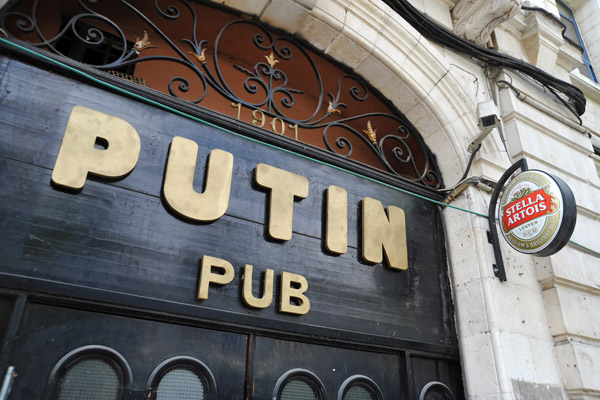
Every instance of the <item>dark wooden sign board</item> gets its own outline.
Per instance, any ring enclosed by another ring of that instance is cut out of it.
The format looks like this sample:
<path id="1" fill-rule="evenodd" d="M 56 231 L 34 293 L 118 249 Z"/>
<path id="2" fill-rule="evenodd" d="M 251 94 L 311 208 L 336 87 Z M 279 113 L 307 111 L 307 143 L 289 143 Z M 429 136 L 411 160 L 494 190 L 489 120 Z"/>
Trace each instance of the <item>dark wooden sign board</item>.
<path id="1" fill-rule="evenodd" d="M 94 303 L 99 307 L 137 315 L 146 311 L 154 313 L 154 319 L 192 321 L 198 325 L 241 333 L 254 332 L 267 336 L 325 343 L 332 341 L 347 347 L 377 347 L 425 352 L 456 360 L 457 350 L 450 300 L 442 222 L 436 205 L 332 167 L 241 137 L 4 57 L 0 59 L 0 227 L 0 281 L 5 289 L 48 294 L 62 305 Z M 127 120 L 141 137 L 141 154 L 133 173 L 118 181 L 89 177 L 82 191 L 75 193 L 53 187 L 50 178 L 70 113 L 76 104 Z M 230 201 L 226 215 L 211 223 L 194 223 L 174 215 L 162 199 L 161 191 L 170 142 L 175 135 L 194 140 L 199 146 L 195 183 L 197 192 L 201 192 L 207 156 L 215 148 L 234 154 L 234 167 Z M 360 201 L 366 197 L 376 198 L 386 207 L 397 206 L 405 210 L 409 267 L 407 271 L 391 270 L 384 263 L 373 265 L 360 260 Z M 294 205 L 293 236 L 289 242 L 269 240 L 266 229 L 269 194 L 254 184 L 254 168 L 262 162 L 309 178 L 309 196 Z M 329 184 L 342 187 L 348 191 L 348 252 L 338 256 L 328 253 L 323 245 L 325 200 L 324 193 Z M 301 274 L 309 283 L 310 312 L 300 316 L 278 313 L 279 276 L 283 271 Z M 256 288 L 263 270 L 274 269 L 276 278 L 273 305 L 263 310 L 250 309 L 241 301 L 241 278 L 245 264 L 253 264 Z M 229 285 L 211 286 L 208 300 L 196 300 L 200 259 L 205 255 L 221 258 L 234 265 L 236 277 Z"/>

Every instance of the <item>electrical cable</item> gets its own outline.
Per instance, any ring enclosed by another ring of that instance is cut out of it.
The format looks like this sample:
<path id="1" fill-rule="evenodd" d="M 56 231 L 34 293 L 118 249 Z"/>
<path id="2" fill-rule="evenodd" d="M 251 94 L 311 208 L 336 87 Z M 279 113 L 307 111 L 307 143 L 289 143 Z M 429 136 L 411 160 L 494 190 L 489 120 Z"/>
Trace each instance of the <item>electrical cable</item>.
<path id="1" fill-rule="evenodd" d="M 165 110 L 172 113 L 203 124 L 244 139 L 290 154 L 342 171 L 371 182 L 379 184 L 397 191 L 432 203 L 443 207 L 450 208 L 488 219 L 488 215 L 448 204 L 435 200 L 426 197 L 395 186 L 344 168 L 286 149 L 252 138 L 243 135 L 171 107 L 167 105 L 130 91 L 92 76 L 84 72 L 45 55 L 39 52 L 0 37 L 0 43 L 7 45 L 28 54 L 60 67 L 65 70 L 69 71 L 97 84 L 108 88 L 119 93 Z M 575 242 L 571 241 L 571 243 L 600 258 L 600 252 L 588 248 Z"/>
<path id="2" fill-rule="evenodd" d="M 584 50 L 582 46 L 578 43 L 573 40 L 566 35 L 567 27 L 564 23 L 551 12 L 543 8 L 535 6 L 536 7 L 522 5 L 520 9 L 527 11 L 534 11 L 539 12 L 543 14 L 554 22 L 561 26 L 562 30 L 561 34 L 564 40 L 565 40 L 570 44 L 582 51 Z"/>
<path id="3" fill-rule="evenodd" d="M 480 143 L 472 152 L 467 165 L 465 171 L 463 175 L 453 187 L 439 190 L 437 191 L 443 192 L 452 191 L 454 190 L 462 183 L 467 179 L 467 176 L 470 169 L 473 161 L 476 154 L 481 148 L 482 144 Z"/>
<path id="4" fill-rule="evenodd" d="M 485 65 L 509 68 L 523 73 L 540 84 L 558 99 L 581 121 L 579 117 L 585 112 L 586 100 L 582 91 L 573 85 L 557 78 L 526 62 L 491 49 L 480 46 L 457 35 L 453 32 L 433 21 L 410 4 L 408 0 L 384 0 L 387 4 L 410 24 L 414 28 L 426 38 L 445 47 L 477 59 Z M 565 100 L 560 94 L 566 96 L 570 101 Z"/>
<path id="5" fill-rule="evenodd" d="M 473 151 L 470 157 L 465 171 L 459 182 L 461 182 L 466 179 L 469 171 L 471 167 L 473 161 L 476 154 L 481 148 L 482 144 L 480 143 Z"/>
<path id="6" fill-rule="evenodd" d="M 497 69 L 497 73 L 493 76 L 490 76 L 488 67 L 484 67 L 484 74 L 487 78 L 487 82 L 490 86 L 490 92 L 493 100 L 498 106 L 500 109 L 500 95 L 497 80 L 500 75 L 502 71 L 499 69 Z M 507 142 L 504 135 L 504 123 L 501 117 L 497 128 L 500 138 L 506 154 L 512 165 L 515 162 L 512 158 L 508 149 Z M 512 77 L 507 74 L 506 75 L 512 82 Z"/>

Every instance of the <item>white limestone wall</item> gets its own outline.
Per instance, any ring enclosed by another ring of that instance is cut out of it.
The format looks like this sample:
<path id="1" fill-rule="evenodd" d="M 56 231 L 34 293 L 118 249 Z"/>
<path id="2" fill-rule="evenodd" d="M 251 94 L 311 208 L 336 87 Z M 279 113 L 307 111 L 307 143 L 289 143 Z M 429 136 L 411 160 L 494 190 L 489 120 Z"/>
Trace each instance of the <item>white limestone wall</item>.
<path id="1" fill-rule="evenodd" d="M 600 398 L 598 387 L 600 372 L 600 335 L 600 315 L 594 306 L 600 306 L 599 288 L 600 278 L 600 260 L 597 256 L 575 245 L 570 244 L 554 256 L 546 258 L 534 258 L 535 275 L 540 287 L 545 311 L 563 386 L 569 398 Z M 590 139 L 585 135 L 572 129 L 516 99 L 509 90 L 503 90 L 501 94 L 504 121 L 509 127 L 509 150 L 515 156 L 524 156 L 528 159 L 530 167 L 544 170 L 559 176 L 568 183 L 574 193 L 578 207 L 578 220 L 572 240 L 593 250 L 600 252 L 597 232 L 600 228 L 598 195 L 600 188 L 598 184 L 598 172 L 590 155 L 592 151 Z M 521 88 L 528 88 L 527 82 L 516 79 Z"/>
<path id="2" fill-rule="evenodd" d="M 575 192 L 579 213 L 574 240 L 589 249 L 600 253 L 600 196 L 597 163 L 593 158 L 590 138 L 519 100 L 507 89 L 499 90 L 485 77 L 478 63 L 429 42 L 379 0 L 214 0 L 249 14 L 258 16 L 266 22 L 303 38 L 325 53 L 352 68 L 382 92 L 415 124 L 438 159 L 447 186 L 453 185 L 464 172 L 469 155 L 466 151 L 468 140 L 478 134 L 476 103 L 496 98 L 502 113 L 505 144 L 496 130 L 485 140 L 470 173 L 497 180 L 511 163 L 524 156 L 532 168 L 539 168 L 562 177 Z M 488 224 L 485 218 L 446 208 L 444 214 L 451 265 L 451 274 L 466 394 L 469 399 L 600 399 L 600 258 L 592 252 L 572 244 L 550 258 L 538 258 L 517 253 L 501 243 L 509 281 L 501 283 L 493 274 L 494 255 L 486 235 Z M 563 44 L 555 26 L 536 16 L 522 14 L 496 31 L 496 41 L 501 51 L 524 59 L 564 79 L 570 79 L 569 71 L 578 61 L 573 49 Z M 450 10 L 455 0 L 410 0 L 413 4 L 444 25 L 451 27 Z M 475 188 L 469 188 L 451 204 L 487 215 L 490 194 Z M 568 117 L 564 109 L 536 86 L 515 72 L 507 71 L 503 78 L 512 79 L 516 87 Z M 585 81 L 589 104 L 584 120 L 595 135 L 600 117 L 600 90 Z M 530 3 L 556 11 L 553 0 L 537 0 Z M 577 0 L 581 4 L 599 0 Z"/>

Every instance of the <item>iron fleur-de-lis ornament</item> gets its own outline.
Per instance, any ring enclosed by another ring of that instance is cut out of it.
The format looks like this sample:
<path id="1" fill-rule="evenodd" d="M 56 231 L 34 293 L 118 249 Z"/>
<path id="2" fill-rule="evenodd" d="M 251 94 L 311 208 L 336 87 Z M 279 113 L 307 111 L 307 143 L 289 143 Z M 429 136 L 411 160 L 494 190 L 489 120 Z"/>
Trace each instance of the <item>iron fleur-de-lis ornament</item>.
<path id="1" fill-rule="evenodd" d="M 206 62 L 205 52 L 207 49 L 205 48 L 201 50 L 200 54 L 190 51 L 189 50 L 188 55 L 192 55 L 198 62 L 202 64 Z"/>
<path id="2" fill-rule="evenodd" d="M 153 45 L 151 41 L 149 41 L 149 39 L 148 35 L 146 31 L 144 31 L 144 35 L 142 39 L 137 38 L 136 36 L 136 41 L 133 47 L 137 54 L 138 54 L 142 53 L 140 52 L 149 48 L 157 48 L 157 46 Z"/>
<path id="3" fill-rule="evenodd" d="M 331 115 L 331 114 L 336 113 L 337 113 L 341 114 L 341 110 L 340 110 L 337 108 L 335 108 L 332 101 L 329 101 L 329 104 L 327 109 L 327 113 Z"/>
<path id="4" fill-rule="evenodd" d="M 274 54 L 272 51 L 269 56 L 265 56 L 266 59 L 271 68 L 274 68 L 275 64 L 279 62 L 279 60 L 275 59 Z"/>
<path id="5" fill-rule="evenodd" d="M 370 120 L 368 120 L 367 123 L 367 130 L 363 130 L 363 131 L 368 137 L 372 144 L 376 144 L 377 143 L 377 139 L 376 134 L 377 129 L 373 129 Z"/>

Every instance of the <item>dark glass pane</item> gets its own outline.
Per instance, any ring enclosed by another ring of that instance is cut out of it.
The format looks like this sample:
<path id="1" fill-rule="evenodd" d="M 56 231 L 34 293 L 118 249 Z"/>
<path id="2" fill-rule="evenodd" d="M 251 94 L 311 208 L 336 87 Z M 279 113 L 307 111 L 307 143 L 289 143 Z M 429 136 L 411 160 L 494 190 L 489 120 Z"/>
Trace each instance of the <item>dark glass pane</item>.
<path id="1" fill-rule="evenodd" d="M 374 397 L 370 391 L 365 388 L 361 386 L 356 385 L 354 386 L 353 386 L 348 390 L 344 396 L 344 400 L 370 400 L 374 399 Z"/>
<path id="2" fill-rule="evenodd" d="M 444 391 L 437 389 L 432 389 L 428 391 L 424 397 L 424 400 L 453 400 L 453 398 Z"/>
<path id="3" fill-rule="evenodd" d="M 197 374 L 187 369 L 179 368 L 170 371 L 163 376 L 157 388 L 157 400 L 201 400 L 205 398 L 204 386 L 202 381 Z"/>
<path id="4" fill-rule="evenodd" d="M 579 72 L 583 75 L 589 78 L 589 79 L 594 80 L 587 65 L 584 64 L 579 67 L 578 68 Z"/>
<path id="5" fill-rule="evenodd" d="M 60 381 L 60 387 L 58 397 L 59 400 L 116 400 L 118 395 L 120 383 L 118 375 L 113 366 L 104 360 L 96 359 L 87 359 L 78 362 L 68 369 Z"/>
<path id="6" fill-rule="evenodd" d="M 299 380 L 292 380 L 287 383 L 281 393 L 280 400 L 317 400 L 318 398 L 316 394 L 314 389 L 307 383 L 303 381 Z"/>

